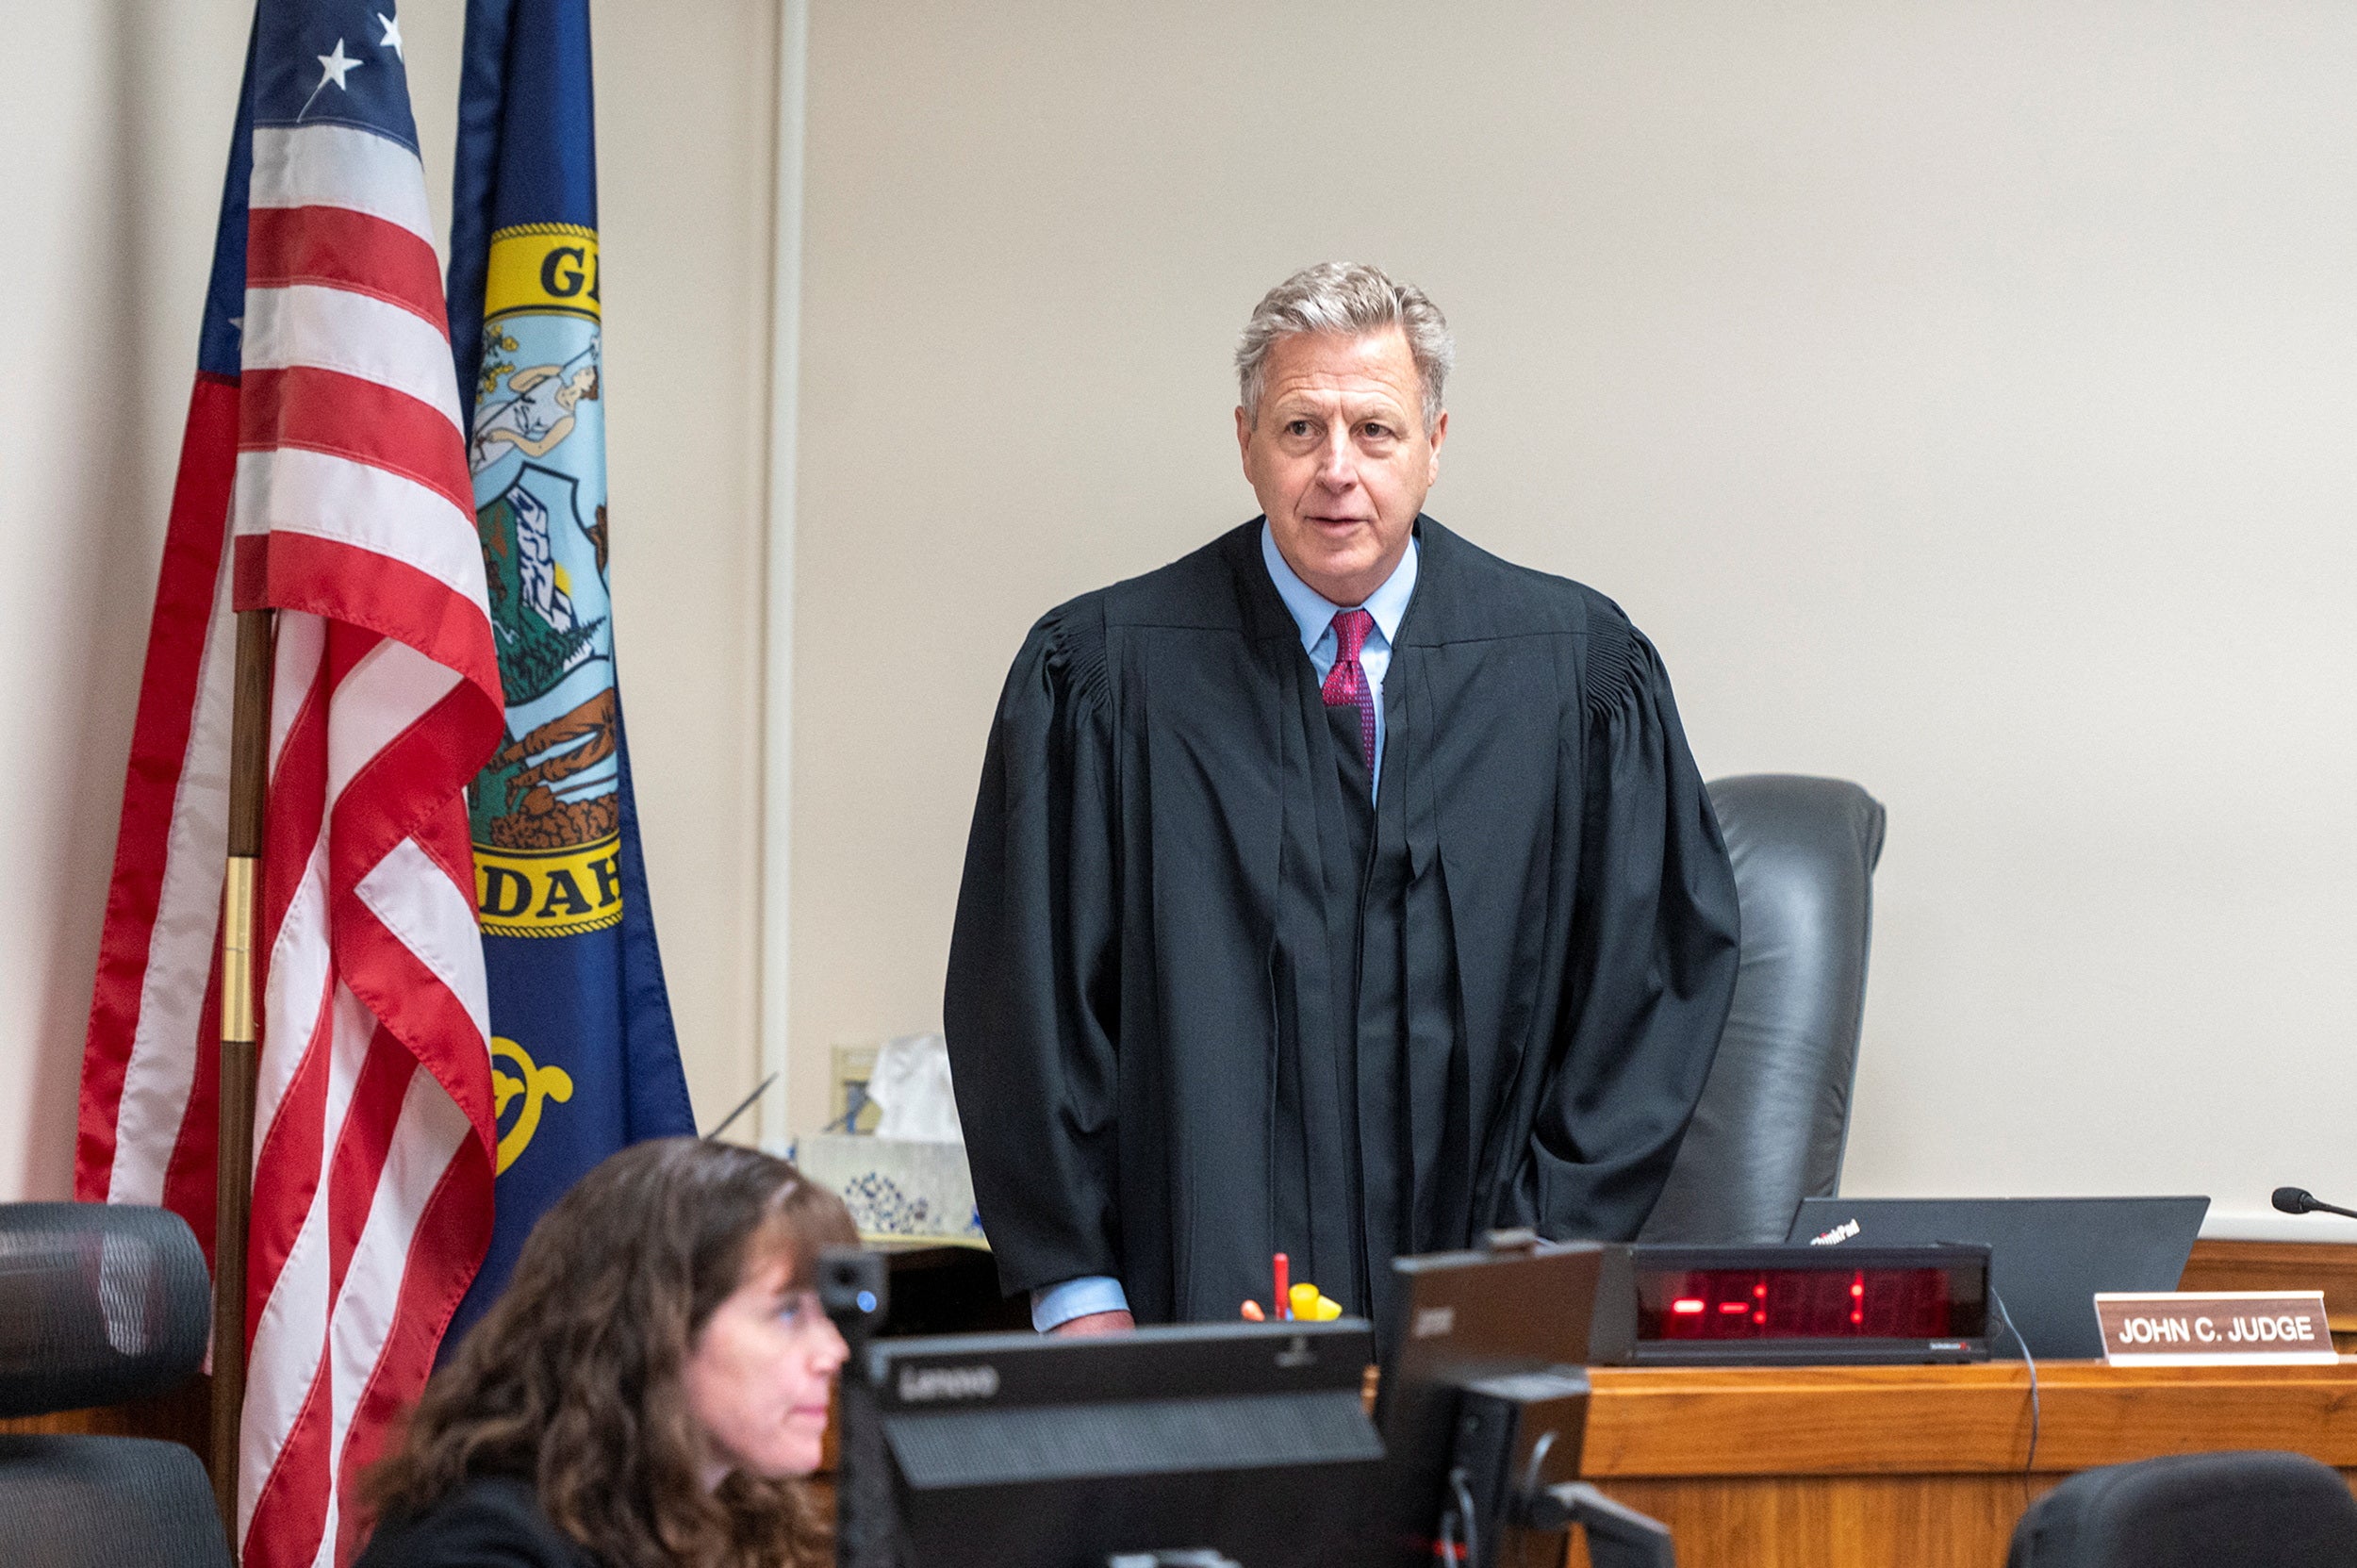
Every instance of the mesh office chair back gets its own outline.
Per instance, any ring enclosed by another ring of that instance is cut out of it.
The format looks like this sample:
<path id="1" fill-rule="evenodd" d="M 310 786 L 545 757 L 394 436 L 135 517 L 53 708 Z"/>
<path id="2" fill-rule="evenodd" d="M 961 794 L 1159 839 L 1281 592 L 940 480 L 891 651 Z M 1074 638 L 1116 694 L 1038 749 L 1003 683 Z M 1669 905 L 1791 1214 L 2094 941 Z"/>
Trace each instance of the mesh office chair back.
<path id="1" fill-rule="evenodd" d="M 2336 1470 L 2300 1455 L 2268 1450 L 2173 1456 L 2085 1471 L 2066 1480 L 2025 1511 L 2013 1535 L 2006 1568 L 2357 1568 L 2357 1499 Z"/>
<path id="2" fill-rule="evenodd" d="M 197 1370 L 206 1349 L 209 1317 L 209 1279 L 199 1244 L 183 1221 L 165 1210 L 92 1204 L 0 1203 L 0 1415 L 22 1416 L 119 1403 L 165 1392 Z M 227 1568 L 229 1559 L 205 1468 L 195 1453 L 182 1444 L 147 1439 L 33 1434 L 0 1435 L 0 1562 L 54 1564 L 54 1568 Z"/>

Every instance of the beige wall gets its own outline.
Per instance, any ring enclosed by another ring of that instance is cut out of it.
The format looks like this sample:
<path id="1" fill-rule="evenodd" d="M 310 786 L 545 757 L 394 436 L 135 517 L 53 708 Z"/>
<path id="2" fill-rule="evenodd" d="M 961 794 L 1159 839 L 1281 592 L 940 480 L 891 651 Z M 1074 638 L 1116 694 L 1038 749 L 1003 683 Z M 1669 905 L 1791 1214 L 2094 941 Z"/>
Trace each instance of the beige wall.
<path id="1" fill-rule="evenodd" d="M 10 313 L 0 354 L 0 865 L 8 867 L 0 995 L 0 1198 L 68 1193 L 80 1052 L 128 735 L 252 0 L 47 5 L 0 0 L 0 294 Z M 651 881 L 694 1102 L 709 1119 L 753 1081 L 757 980 L 762 528 L 766 454 L 775 18 L 766 0 L 703 0 L 692 6 L 606 4 L 596 8 L 615 602 Z M 408 0 L 401 11 L 431 197 L 446 226 L 463 0 Z"/>
<path id="2" fill-rule="evenodd" d="M 0 144 L 15 150 L 0 163 L 0 203 L 11 231 L 0 242 L 0 300 L 8 301 L 0 401 L 0 866 L 7 869 L 0 958 L 0 1197 L 66 1196 L 71 1186 L 75 1092 L 100 909 L 132 712 L 120 694 L 136 685 L 168 478 L 152 457 L 159 417 L 133 388 L 175 383 L 184 401 L 190 376 L 152 369 L 137 197 L 143 174 L 132 155 L 141 119 L 138 52 L 113 7 L 58 8 L 12 8 L 0 60 Z"/>
<path id="3" fill-rule="evenodd" d="M 791 1124 L 820 1119 L 828 1046 L 934 1026 L 959 854 L 989 707 L 1021 629 L 1050 602 L 1178 554 L 1250 509 L 1228 434 L 1227 343 L 1258 291 L 1305 259 L 1370 256 L 1429 286 L 1460 332 L 1453 443 L 1432 509 L 1483 543 L 1613 592 L 1666 649 L 1706 771 L 1788 768 L 1856 777 L 1891 807 L 1850 1183 L 1854 1191 L 2198 1189 L 2248 1230 L 2275 1180 L 2357 1191 L 2344 1109 L 2357 1099 L 2357 391 L 2356 13 L 2332 4 L 1928 7 L 1902 5 L 970 7 L 815 0 L 811 31 L 797 546 Z M 121 774 L 247 4 L 0 4 L 0 198 L 12 228 L 1 250 L 0 573 L 0 1197 L 65 1190 L 74 1081 Z M 696 1101 L 710 1117 L 753 1082 L 758 999 L 760 615 L 775 19 L 761 0 L 604 4 L 598 8 L 618 618 L 654 892 Z M 433 195 L 446 195 L 459 0 L 411 0 L 404 15 Z"/>
<path id="4" fill-rule="evenodd" d="M 615 539 L 612 569 L 621 676 L 651 887 L 691 1095 L 705 1126 L 722 1114 L 755 1082 L 759 948 L 762 596 L 766 457 L 775 8 L 770 0 L 701 0 L 679 4 L 594 4 L 599 73 L 601 215 Z"/>
<path id="5" fill-rule="evenodd" d="M 1453 436 L 1430 509 L 1481 543 L 1615 594 L 1666 651 L 1705 772 L 1809 770 L 1862 781 L 1891 811 L 1848 1186 L 1854 1192 L 2189 1190 L 2215 1193 L 2224 1224 L 2253 1230 L 2278 1180 L 2356 1193 L 2357 868 L 2357 12 L 2338 4 L 1823 4 L 972 6 L 817 1 L 811 36 L 796 652 L 795 1111 L 817 1116 L 826 1045 L 935 1026 L 951 902 L 989 708 L 1023 627 L 1061 598 L 1162 562 L 1250 513 L 1228 432 L 1228 346 L 1259 290 L 1309 259 L 1368 256 L 1426 285 L 1459 331 Z"/>

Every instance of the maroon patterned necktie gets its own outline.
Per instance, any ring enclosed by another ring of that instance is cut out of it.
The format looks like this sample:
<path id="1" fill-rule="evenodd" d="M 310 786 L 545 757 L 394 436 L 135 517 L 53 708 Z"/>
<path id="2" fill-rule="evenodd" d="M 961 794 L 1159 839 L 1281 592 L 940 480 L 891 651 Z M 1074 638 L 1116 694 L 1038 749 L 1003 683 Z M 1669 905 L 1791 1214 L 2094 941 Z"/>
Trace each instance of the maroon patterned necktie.
<path id="1" fill-rule="evenodd" d="M 1374 622 L 1369 611 L 1361 608 L 1340 611 L 1330 622 L 1338 639 L 1337 657 L 1322 686 L 1323 702 L 1329 707 L 1357 706 L 1362 757 L 1372 772 L 1375 753 L 1375 711 L 1373 696 L 1360 656 Z"/>

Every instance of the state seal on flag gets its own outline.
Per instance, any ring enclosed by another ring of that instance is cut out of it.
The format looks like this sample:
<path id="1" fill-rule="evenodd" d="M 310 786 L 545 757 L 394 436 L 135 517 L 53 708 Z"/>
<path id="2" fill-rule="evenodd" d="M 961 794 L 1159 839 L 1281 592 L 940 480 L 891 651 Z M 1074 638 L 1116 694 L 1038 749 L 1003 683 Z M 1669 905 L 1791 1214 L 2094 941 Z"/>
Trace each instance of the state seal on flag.
<path id="1" fill-rule="evenodd" d="M 469 456 L 506 708 L 505 742 L 478 777 L 470 800 L 481 921 L 492 934 L 564 937 L 620 922 L 618 742 L 607 563 L 606 503 L 596 235 L 578 225 L 540 223 L 498 230 L 491 239 L 480 380 Z"/>

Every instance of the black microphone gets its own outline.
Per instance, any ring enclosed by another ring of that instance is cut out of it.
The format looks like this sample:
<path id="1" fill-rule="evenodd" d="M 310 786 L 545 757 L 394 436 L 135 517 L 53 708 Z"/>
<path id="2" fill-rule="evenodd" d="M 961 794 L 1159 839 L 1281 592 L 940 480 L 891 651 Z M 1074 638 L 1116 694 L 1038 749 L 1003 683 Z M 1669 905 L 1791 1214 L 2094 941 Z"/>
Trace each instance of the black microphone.
<path id="1" fill-rule="evenodd" d="M 2315 1212 L 2323 1212 L 2357 1219 L 2357 1211 L 2320 1201 L 2304 1189 L 2289 1186 L 2276 1188 L 2271 1196 L 2274 1209 L 2286 1213 L 2296 1214 Z"/>

